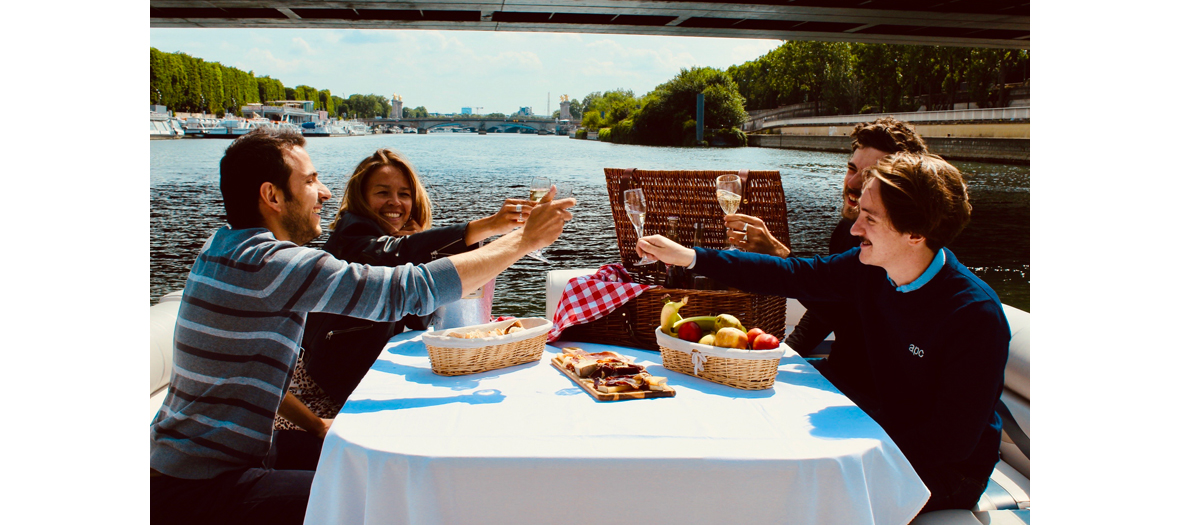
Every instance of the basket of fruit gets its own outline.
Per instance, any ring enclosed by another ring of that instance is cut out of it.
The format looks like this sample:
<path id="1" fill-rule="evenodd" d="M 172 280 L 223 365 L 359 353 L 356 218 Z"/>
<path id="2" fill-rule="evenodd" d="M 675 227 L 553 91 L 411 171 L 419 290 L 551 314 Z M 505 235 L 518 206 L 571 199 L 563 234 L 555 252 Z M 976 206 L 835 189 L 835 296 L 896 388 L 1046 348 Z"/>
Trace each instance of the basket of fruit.
<path id="1" fill-rule="evenodd" d="M 532 362 L 539 361 L 543 352 L 548 331 L 553 326 L 550 321 L 540 318 L 522 318 L 426 333 L 421 336 L 427 348 L 433 372 L 445 376 L 472 374 Z"/>
<path id="2" fill-rule="evenodd" d="M 786 323 L 786 299 L 781 297 L 717 290 L 670 289 L 656 287 L 645 291 L 602 318 L 586 324 L 570 326 L 562 334 L 561 338 L 565 340 L 627 346 L 652 351 L 659 351 L 659 346 L 653 332 L 661 327 L 662 311 L 669 294 L 687 298 L 693 305 L 693 311 L 713 315 L 728 313 L 781 338 L 785 337 Z"/>
<path id="3" fill-rule="evenodd" d="M 737 318 L 728 314 L 682 318 L 678 310 L 686 304 L 687 298 L 678 302 L 667 301 L 661 315 L 661 326 L 655 330 L 655 337 L 659 346 L 664 367 L 670 370 L 736 388 L 750 390 L 759 390 L 773 387 L 778 370 L 779 363 L 785 352 L 777 337 L 756 328 L 747 331 Z"/>

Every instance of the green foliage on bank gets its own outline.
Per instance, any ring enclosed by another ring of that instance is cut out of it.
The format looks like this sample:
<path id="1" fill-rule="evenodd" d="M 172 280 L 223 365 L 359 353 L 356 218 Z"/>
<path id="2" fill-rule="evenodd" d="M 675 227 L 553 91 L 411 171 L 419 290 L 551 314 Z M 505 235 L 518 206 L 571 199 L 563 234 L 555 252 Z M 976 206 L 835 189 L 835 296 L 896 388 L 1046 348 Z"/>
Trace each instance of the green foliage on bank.
<path id="1" fill-rule="evenodd" d="M 678 75 L 669 81 L 656 87 L 652 92 L 645 96 L 641 111 L 634 118 L 634 136 L 644 144 L 672 146 L 695 144 L 697 95 L 704 93 L 704 127 L 708 130 L 731 130 L 740 134 L 737 129 L 747 118 L 743 99 L 736 83 L 726 72 L 713 68 L 682 69 Z M 686 126 L 691 121 L 691 128 Z"/>
<path id="2" fill-rule="evenodd" d="M 429 113 L 424 106 L 419 106 L 415 108 L 403 108 L 402 113 L 402 118 L 424 118 L 429 117 Z"/>
<path id="3" fill-rule="evenodd" d="M 388 98 L 380 95 L 351 95 L 346 99 L 334 95 L 327 89 L 321 90 L 305 85 L 286 87 L 280 80 L 243 71 L 181 53 L 166 53 L 150 47 L 150 103 L 164 105 L 173 111 L 192 112 L 204 112 L 222 115 L 228 112 L 240 113 L 241 107 L 247 104 L 283 100 L 315 101 L 314 109 L 325 111 L 332 117 L 367 118 L 392 117 L 392 106 Z M 424 106 L 409 111 L 421 111 L 422 116 L 427 116 Z"/>
<path id="4" fill-rule="evenodd" d="M 973 102 L 982 108 L 1007 106 L 1010 84 L 1019 83 L 1029 79 L 1029 51 L 1020 50 L 830 42 L 788 41 L 758 59 L 728 68 L 728 73 L 736 82 L 749 110 L 769 109 L 799 104 L 811 104 L 813 113 L 818 115 L 916 111 L 921 105 L 930 110 L 953 108 L 955 103 Z"/>
<path id="5" fill-rule="evenodd" d="M 705 100 L 705 124 L 707 137 L 724 137 L 727 145 L 745 145 L 745 135 L 737 128 L 747 118 L 742 97 L 736 84 L 727 72 L 713 68 L 682 69 L 676 77 L 660 85 L 641 98 L 637 98 L 631 90 L 619 89 L 602 93 L 592 93 L 583 99 L 582 128 L 599 130 L 598 140 L 616 143 L 669 146 L 691 146 L 695 144 L 697 93 L 703 93 Z"/>

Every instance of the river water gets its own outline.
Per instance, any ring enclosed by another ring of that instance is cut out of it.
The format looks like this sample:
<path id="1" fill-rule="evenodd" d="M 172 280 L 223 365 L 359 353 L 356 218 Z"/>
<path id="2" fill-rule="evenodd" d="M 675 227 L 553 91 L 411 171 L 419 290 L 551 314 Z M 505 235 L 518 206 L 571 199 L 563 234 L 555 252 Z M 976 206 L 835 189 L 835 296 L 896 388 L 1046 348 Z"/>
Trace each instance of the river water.
<path id="1" fill-rule="evenodd" d="M 324 183 L 334 195 L 322 212 L 325 218 L 334 217 L 347 180 L 356 164 L 378 148 L 389 147 L 405 152 L 419 172 L 435 207 L 435 225 L 464 222 L 494 213 L 505 197 L 525 198 L 531 176 L 546 173 L 556 184 L 572 186 L 579 203 L 573 210 L 575 217 L 558 241 L 546 249 L 551 266 L 525 257 L 498 277 L 492 312 L 497 315 L 544 316 L 544 276 L 548 269 L 594 267 L 619 260 L 603 167 L 698 170 L 723 169 L 779 170 L 782 175 L 793 252 L 799 256 L 826 255 L 829 235 L 839 216 L 840 190 L 848 154 L 757 148 L 714 149 L 673 148 L 619 145 L 557 136 L 437 133 L 420 136 L 389 134 L 360 137 L 309 138 L 306 148 Z M 150 220 L 150 304 L 166 293 L 182 289 L 191 266 L 203 242 L 225 222 L 219 187 L 218 163 L 229 141 L 218 139 L 151 141 Z M 996 290 L 1004 303 L 1030 311 L 1030 175 L 1028 167 L 966 162 L 954 163 L 968 179 L 973 207 L 972 222 L 950 247 L 960 260 Z M 321 248 L 328 234 L 325 221 L 325 234 L 309 244 Z"/>

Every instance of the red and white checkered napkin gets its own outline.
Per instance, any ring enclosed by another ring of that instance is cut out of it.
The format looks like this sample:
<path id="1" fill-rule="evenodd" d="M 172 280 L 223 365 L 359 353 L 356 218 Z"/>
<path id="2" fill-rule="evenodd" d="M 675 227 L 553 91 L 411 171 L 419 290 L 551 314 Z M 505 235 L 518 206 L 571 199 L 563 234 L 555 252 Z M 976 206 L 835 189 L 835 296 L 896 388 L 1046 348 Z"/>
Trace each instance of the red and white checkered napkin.
<path id="1" fill-rule="evenodd" d="M 603 317 L 652 286 L 635 283 L 621 263 L 603 265 L 595 274 L 571 279 L 567 284 L 554 314 L 553 326 L 549 332 L 547 342 L 554 342 L 559 338 L 562 331 L 570 326 L 587 323 Z"/>

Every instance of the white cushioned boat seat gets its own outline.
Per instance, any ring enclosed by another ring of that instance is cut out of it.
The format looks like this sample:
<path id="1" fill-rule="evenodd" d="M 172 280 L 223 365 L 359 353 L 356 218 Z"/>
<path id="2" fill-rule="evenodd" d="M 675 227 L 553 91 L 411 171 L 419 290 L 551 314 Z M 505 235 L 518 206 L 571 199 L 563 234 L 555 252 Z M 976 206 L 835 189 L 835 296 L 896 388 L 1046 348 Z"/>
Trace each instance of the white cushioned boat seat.
<path id="1" fill-rule="evenodd" d="M 1001 445 L 1001 460 L 1014 468 L 1026 479 L 1030 477 L 1030 457 L 1020 450 L 1021 444 L 1027 449 L 1031 449 L 1031 376 L 1030 372 L 1031 342 L 1031 314 L 1004 304 L 1004 309 L 1011 331 L 1008 359 L 1005 370 L 1005 388 L 1001 395 L 1001 400 L 1010 413 L 1017 428 L 1011 428 L 1005 422 L 1004 435 Z"/>
<path id="2" fill-rule="evenodd" d="M 973 513 L 977 520 L 983 525 L 1030 525 L 1030 519 L 1031 509 L 1023 509 L 1021 510 L 1004 510 L 975 512 Z"/>
<path id="3" fill-rule="evenodd" d="M 912 521 L 909 525 L 1030 525 L 1030 509 L 1018 510 L 985 511 L 975 512 L 964 510 L 945 510 L 932 512 L 920 515 Z"/>
<path id="4" fill-rule="evenodd" d="M 1030 325 L 1031 317 L 1029 313 L 1004 304 L 1004 311 L 1010 327 L 1011 337 L 1009 348 L 1009 356 L 1005 370 L 1005 387 L 1001 395 L 1001 401 L 1011 416 L 1010 421 L 1005 418 L 1000 450 L 1001 458 L 989 479 L 989 483 L 974 511 L 1015 510 L 1030 508 L 1030 459 L 1021 448 L 1030 449 L 1031 427 L 1030 392 Z M 997 515 L 996 519 L 1009 520 L 1006 515 Z"/>
<path id="5" fill-rule="evenodd" d="M 586 275 L 591 275 L 597 272 L 598 268 L 580 268 L 582 269 L 552 270 L 547 272 L 546 283 L 546 319 L 552 321 L 556 308 L 560 301 L 564 290 L 569 280 Z"/>
<path id="6" fill-rule="evenodd" d="M 150 410 L 153 417 L 158 410 L 166 392 L 171 377 L 173 358 L 173 340 L 177 316 L 181 301 L 182 291 L 176 291 L 163 296 L 157 304 L 150 307 Z"/>
<path id="7" fill-rule="evenodd" d="M 1001 460 L 997 464 L 990 477 L 988 485 L 973 511 L 1006 510 L 1015 510 L 1029 508 L 1030 504 L 1030 483 L 1029 479 L 1012 466 Z"/>
<path id="8" fill-rule="evenodd" d="M 787 332 L 789 335 L 791 329 L 798 324 L 807 309 L 796 299 L 792 298 L 788 298 L 786 304 L 786 321 L 785 323 L 788 328 Z"/>
<path id="9" fill-rule="evenodd" d="M 1011 337 L 1009 348 L 1009 356 L 1005 370 L 1005 386 L 1030 401 L 1030 325 L 1031 313 L 1006 305 L 1002 305 L 1010 327 Z"/>
<path id="10" fill-rule="evenodd" d="M 1017 430 L 1005 426 L 1000 448 L 1001 460 L 1014 468 L 1025 478 L 1029 478 L 1031 470 L 1030 465 L 1030 459 L 1015 442 L 1012 436 Z M 1029 441 L 1025 442 L 1030 444 L 1030 408 L 1027 400 L 1014 393 L 1006 388 L 1001 395 L 1001 400 L 1009 410 L 1020 430 Z"/>

